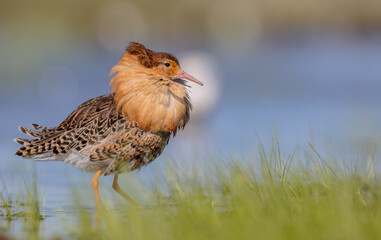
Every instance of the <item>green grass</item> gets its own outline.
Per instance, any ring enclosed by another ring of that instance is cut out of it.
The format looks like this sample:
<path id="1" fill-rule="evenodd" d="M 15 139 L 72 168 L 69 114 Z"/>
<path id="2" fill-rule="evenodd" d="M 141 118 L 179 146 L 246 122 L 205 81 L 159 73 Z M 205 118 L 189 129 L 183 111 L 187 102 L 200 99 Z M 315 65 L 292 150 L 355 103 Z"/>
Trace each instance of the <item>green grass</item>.
<path id="1" fill-rule="evenodd" d="M 22 233 L 19 233 L 17 237 L 22 237 L 26 239 L 40 239 L 40 221 L 45 218 L 44 213 L 44 204 L 41 205 L 40 201 L 41 195 L 37 181 L 37 178 L 35 172 L 27 177 L 21 174 L 17 180 L 21 181 L 16 185 L 18 186 L 16 191 L 9 191 L 5 180 L 1 176 L 0 187 L 1 185 L 0 200 L 0 232 L 8 232 L 13 227 L 12 223 L 21 220 L 21 227 Z"/>
<path id="2" fill-rule="evenodd" d="M 254 160 L 238 160 L 233 157 L 211 161 L 198 161 L 193 169 L 182 170 L 173 162 L 168 162 L 164 169 L 159 169 L 157 177 L 149 187 L 139 181 L 139 173 L 135 176 L 127 175 L 128 181 L 121 181 L 122 188 L 145 206 L 145 210 L 139 210 L 112 194 L 102 194 L 104 208 L 100 210 L 100 228 L 94 229 L 94 211 L 85 206 L 87 202 L 94 200 L 90 198 L 81 198 L 78 193 L 73 194 L 77 212 L 75 220 L 66 221 L 61 225 L 74 239 L 292 239 L 381 239 L 381 189 L 380 178 L 370 169 L 356 165 L 348 166 L 348 162 L 342 162 L 321 156 L 313 145 L 301 154 L 290 153 L 283 158 L 276 135 L 271 148 L 267 153 L 260 142 L 259 153 Z M 28 187 L 29 205 L 30 213 L 25 211 L 24 217 L 38 224 L 41 217 L 41 210 L 39 206 L 37 184 L 32 182 Z M 37 238 L 36 231 L 29 231 L 25 234 Z M 7 208 L 4 204 L 2 208 L 7 217 Z"/>
<path id="3" fill-rule="evenodd" d="M 260 143 L 259 165 L 257 167 L 253 162 L 230 159 L 220 160 L 200 165 L 187 173 L 182 173 L 171 163 L 160 175 L 150 188 L 145 188 L 141 185 L 123 183 L 129 190 L 141 192 L 148 208 L 144 210 L 138 210 L 127 204 L 116 207 L 111 204 L 101 211 L 101 225 L 99 229 L 94 229 L 90 214 L 81 207 L 78 219 L 79 225 L 71 228 L 73 235 L 79 239 L 168 239 L 381 239 L 381 187 L 379 179 L 367 171 L 355 170 L 347 166 L 321 157 L 312 145 L 308 156 L 303 161 L 292 154 L 282 159 L 277 137 L 270 151 L 267 155 Z"/>

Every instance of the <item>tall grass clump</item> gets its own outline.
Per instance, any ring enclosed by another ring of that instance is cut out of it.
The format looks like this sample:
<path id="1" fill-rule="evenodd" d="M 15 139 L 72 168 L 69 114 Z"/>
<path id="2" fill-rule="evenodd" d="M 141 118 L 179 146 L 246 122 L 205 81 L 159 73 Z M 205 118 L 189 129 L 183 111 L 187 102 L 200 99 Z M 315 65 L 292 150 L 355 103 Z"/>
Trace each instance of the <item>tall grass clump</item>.
<path id="1" fill-rule="evenodd" d="M 44 213 L 44 205 L 41 206 L 41 194 L 37 180 L 36 174 L 33 171 L 32 174 L 26 175 L 21 173 L 15 177 L 17 182 L 12 184 L 12 190 L 10 190 L 6 181 L 0 176 L 1 181 L 0 182 L 1 189 L 0 196 L 0 227 L 0 233 L 14 232 L 14 228 L 20 228 L 21 231 L 18 231 L 16 237 L 22 237 L 26 239 L 40 239 L 40 221 L 45 218 Z"/>
<path id="2" fill-rule="evenodd" d="M 294 153 L 282 158 L 277 138 L 275 138 L 271 149 L 267 153 L 260 142 L 258 161 L 239 161 L 233 158 L 219 159 L 198 164 L 196 168 L 182 171 L 172 162 L 167 164 L 167 168 L 159 173 L 157 179 L 150 187 L 134 184 L 123 183 L 124 186 L 128 185 L 130 190 L 135 190 L 143 194 L 146 201 L 146 209 L 139 210 L 127 204 L 120 206 L 107 205 L 100 213 L 100 228 L 92 228 L 90 213 L 82 208 L 78 218 L 78 223 L 70 228 L 74 237 L 80 239 L 146 239 L 381 239 L 381 186 L 378 176 L 369 177 L 366 173 L 352 170 L 346 166 L 320 156 L 313 145 L 304 159 L 298 159 Z"/>

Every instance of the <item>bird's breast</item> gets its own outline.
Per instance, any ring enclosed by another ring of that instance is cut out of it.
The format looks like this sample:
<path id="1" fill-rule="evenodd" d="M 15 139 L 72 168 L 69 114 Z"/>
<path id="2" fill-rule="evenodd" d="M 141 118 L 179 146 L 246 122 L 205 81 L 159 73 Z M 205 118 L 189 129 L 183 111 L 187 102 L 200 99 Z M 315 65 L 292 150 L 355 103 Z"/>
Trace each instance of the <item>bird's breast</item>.
<path id="1" fill-rule="evenodd" d="M 148 87 L 138 87 L 131 91 L 127 94 L 123 94 L 116 92 L 115 96 L 115 100 L 118 110 L 126 117 L 138 123 L 139 126 L 145 131 L 149 130 L 154 133 L 162 131 L 171 133 L 176 132 L 178 128 L 183 128 L 189 119 L 189 114 L 191 106 L 189 101 L 187 92 L 184 89 L 181 91 L 175 88 L 173 89 L 169 86 L 158 86 L 153 85 Z"/>

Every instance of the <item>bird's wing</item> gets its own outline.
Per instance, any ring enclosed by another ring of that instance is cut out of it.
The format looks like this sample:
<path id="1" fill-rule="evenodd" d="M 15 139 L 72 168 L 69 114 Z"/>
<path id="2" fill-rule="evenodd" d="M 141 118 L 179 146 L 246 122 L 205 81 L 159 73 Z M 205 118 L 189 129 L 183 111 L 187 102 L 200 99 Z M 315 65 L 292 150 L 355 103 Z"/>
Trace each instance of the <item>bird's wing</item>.
<path id="1" fill-rule="evenodd" d="M 117 131 L 117 127 L 123 127 L 127 124 L 129 125 L 134 124 L 121 116 L 117 111 L 113 100 L 113 96 L 110 94 L 91 99 L 82 104 L 67 117 L 61 124 L 56 127 L 50 128 L 43 127 L 36 124 L 31 124 L 36 130 L 32 130 L 21 126 L 19 129 L 22 133 L 35 138 L 29 139 L 18 138 L 14 140 L 23 146 L 19 148 L 15 155 L 26 157 L 37 157 L 42 154 L 47 153 L 51 153 L 51 155 L 64 154 L 72 149 L 81 150 L 87 146 L 98 142 L 105 138 L 111 131 Z"/>

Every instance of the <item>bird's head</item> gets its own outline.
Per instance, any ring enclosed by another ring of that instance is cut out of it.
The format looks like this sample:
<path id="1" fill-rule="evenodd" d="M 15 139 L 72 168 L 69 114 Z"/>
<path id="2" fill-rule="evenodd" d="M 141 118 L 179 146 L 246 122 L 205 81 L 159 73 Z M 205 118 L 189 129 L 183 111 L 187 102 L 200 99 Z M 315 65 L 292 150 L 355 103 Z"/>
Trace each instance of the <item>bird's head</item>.
<path id="1" fill-rule="evenodd" d="M 187 80 L 194 82 L 202 86 L 204 84 L 181 69 L 178 59 L 171 54 L 162 52 L 156 52 L 146 48 L 141 44 L 133 42 L 126 47 L 126 50 L 118 64 L 111 69 L 111 74 L 115 74 L 110 83 L 115 91 L 114 97 L 117 108 L 123 115 L 137 122 L 143 130 L 149 129 L 154 132 L 162 131 L 175 133 L 178 128 L 183 128 L 189 119 L 191 105 L 185 82 Z"/>
<path id="2" fill-rule="evenodd" d="M 156 64 L 154 67 L 159 73 L 167 79 L 174 81 L 181 79 L 184 80 L 188 80 L 196 83 L 202 86 L 203 86 L 203 83 L 198 80 L 181 69 L 178 60 L 173 55 L 166 53 L 158 53 L 157 56 Z"/>
<path id="3" fill-rule="evenodd" d="M 153 74 L 157 75 L 158 79 L 175 81 L 179 79 L 188 80 L 196 83 L 202 86 L 204 84 L 181 69 L 179 62 L 177 58 L 171 54 L 163 52 L 156 52 L 146 48 L 141 44 L 133 42 L 126 47 L 126 56 L 137 61 L 146 68 L 147 73 Z"/>

